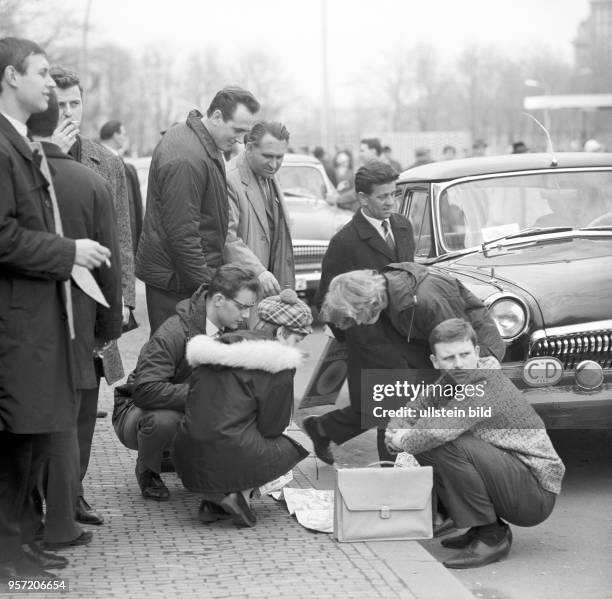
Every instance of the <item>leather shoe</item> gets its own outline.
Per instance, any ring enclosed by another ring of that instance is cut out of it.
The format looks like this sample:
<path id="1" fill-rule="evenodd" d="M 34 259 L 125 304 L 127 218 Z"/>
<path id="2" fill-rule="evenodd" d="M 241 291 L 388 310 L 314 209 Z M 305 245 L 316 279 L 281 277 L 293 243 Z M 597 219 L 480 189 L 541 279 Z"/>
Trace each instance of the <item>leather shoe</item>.
<path id="1" fill-rule="evenodd" d="M 226 512 L 230 513 L 235 524 L 239 526 L 253 527 L 256 523 L 256 518 L 241 492 L 234 492 L 226 495 L 220 503 L 220 505 Z"/>
<path id="2" fill-rule="evenodd" d="M 488 545 L 475 535 L 470 544 L 462 551 L 457 555 L 443 562 L 444 567 L 455 569 L 465 569 L 479 567 L 505 559 L 508 555 L 511 547 L 511 540 L 508 529 L 501 541 L 494 545 Z"/>
<path id="3" fill-rule="evenodd" d="M 448 538 L 446 538 L 441 541 L 441 545 L 447 548 L 456 549 L 462 549 L 468 546 L 474 539 L 477 533 L 476 528 L 470 528 L 466 533 Z M 511 546 L 513 538 L 512 532 L 509 526 L 506 525 L 506 533 Z"/>
<path id="4" fill-rule="evenodd" d="M 313 444 L 314 451 L 316 455 L 320 460 L 329 465 L 333 465 L 335 460 L 330 448 L 330 439 L 319 433 L 317 422 L 317 418 L 314 416 L 307 416 L 302 422 L 304 430 L 311 440 Z"/>
<path id="5" fill-rule="evenodd" d="M 232 517 L 232 514 L 227 512 L 219 505 L 211 501 L 203 500 L 200 505 L 198 513 L 198 519 L 200 522 L 207 523 L 213 522 L 222 519 L 227 519 Z"/>
<path id="6" fill-rule="evenodd" d="M 22 545 L 22 552 L 27 559 L 44 569 L 58 569 L 66 567 L 68 564 L 68 560 L 64 557 L 56 554 L 45 552 L 35 543 Z"/>
<path id="7" fill-rule="evenodd" d="M 104 522 L 104 518 L 92 511 L 91 507 L 82 496 L 78 496 L 76 504 L 76 511 L 75 518 L 77 522 L 90 525 L 102 525 Z"/>
<path id="8" fill-rule="evenodd" d="M 88 531 L 84 531 L 76 538 L 72 540 L 68 541 L 57 542 L 53 542 L 43 541 L 43 549 L 57 550 L 74 546 L 86 545 L 90 543 L 93 537 L 93 533 Z"/>
<path id="9" fill-rule="evenodd" d="M 159 474 L 147 469 L 140 473 L 138 472 L 138 468 L 136 468 L 136 477 L 141 490 L 142 496 L 146 499 L 152 499 L 156 501 L 166 501 L 169 499 L 170 493 L 168 489 L 161 479 Z"/>

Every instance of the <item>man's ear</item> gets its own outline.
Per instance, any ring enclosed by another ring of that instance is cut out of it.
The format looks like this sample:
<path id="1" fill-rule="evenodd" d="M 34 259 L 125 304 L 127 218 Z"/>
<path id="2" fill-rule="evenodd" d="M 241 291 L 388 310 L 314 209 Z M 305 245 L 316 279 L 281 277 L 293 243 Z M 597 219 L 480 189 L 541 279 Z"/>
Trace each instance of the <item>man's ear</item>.
<path id="1" fill-rule="evenodd" d="M 438 362 L 437 358 L 434 354 L 430 354 L 430 359 L 435 369 L 440 370 L 440 366 Z"/>
<path id="2" fill-rule="evenodd" d="M 357 196 L 362 206 L 366 206 L 367 204 L 367 195 L 362 192 L 357 192 Z"/>
<path id="3" fill-rule="evenodd" d="M 479 345 L 475 345 L 475 354 L 477 358 L 480 358 L 480 347 Z"/>
<path id="4" fill-rule="evenodd" d="M 17 86 L 17 82 L 16 77 L 18 73 L 16 69 L 13 65 L 9 65 L 5 68 L 4 73 L 0 74 L 0 83 L 8 85 L 13 88 Z"/>
<path id="5" fill-rule="evenodd" d="M 220 109 L 215 109 L 209 120 L 213 122 L 216 125 L 221 124 L 219 123 L 223 122 L 223 117 L 222 113 Z"/>

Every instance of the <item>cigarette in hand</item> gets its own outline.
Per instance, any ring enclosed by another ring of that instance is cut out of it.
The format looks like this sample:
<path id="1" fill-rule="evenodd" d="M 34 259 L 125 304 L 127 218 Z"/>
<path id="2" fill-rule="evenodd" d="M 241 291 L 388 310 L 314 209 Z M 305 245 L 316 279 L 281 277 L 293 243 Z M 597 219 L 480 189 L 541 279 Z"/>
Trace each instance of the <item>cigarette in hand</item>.
<path id="1" fill-rule="evenodd" d="M 109 259 L 107 258 L 106 257 L 105 262 L 106 266 L 109 268 L 111 267 L 111 263 Z"/>

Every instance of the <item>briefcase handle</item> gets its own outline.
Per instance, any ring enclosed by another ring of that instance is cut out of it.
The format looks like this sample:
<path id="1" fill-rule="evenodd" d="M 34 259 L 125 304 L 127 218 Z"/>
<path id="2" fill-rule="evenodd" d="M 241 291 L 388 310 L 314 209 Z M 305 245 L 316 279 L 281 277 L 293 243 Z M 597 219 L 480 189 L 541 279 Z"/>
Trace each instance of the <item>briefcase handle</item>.
<path id="1" fill-rule="evenodd" d="M 378 465 L 384 465 L 395 466 L 395 462 L 387 460 L 382 460 L 384 461 L 377 461 L 369 464 L 365 467 L 370 467 Z"/>

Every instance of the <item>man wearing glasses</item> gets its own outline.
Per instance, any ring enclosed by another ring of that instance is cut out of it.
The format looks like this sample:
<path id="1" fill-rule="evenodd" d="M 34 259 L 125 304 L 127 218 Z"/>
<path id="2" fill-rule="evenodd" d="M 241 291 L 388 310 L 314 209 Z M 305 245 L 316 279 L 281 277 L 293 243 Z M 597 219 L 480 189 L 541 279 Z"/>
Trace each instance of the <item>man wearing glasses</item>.
<path id="1" fill-rule="evenodd" d="M 255 304 L 260 285 L 254 272 L 237 264 L 226 264 L 217 270 L 210 284 L 200 286 L 190 299 L 178 302 L 175 313 L 160 326 L 141 350 L 135 370 L 130 374 L 127 383 L 115 388 L 115 407 L 113 415 L 113 425 L 120 441 L 127 447 L 138 451 L 136 477 L 144 498 L 159 501 L 168 501 L 169 491 L 160 476 L 163 453 L 169 450 L 178 425 L 184 414 L 188 390 L 188 380 L 191 370 L 185 359 L 185 348 L 188 340 L 199 333 L 218 339 L 224 332 L 237 329 L 248 318 L 251 309 Z"/>

